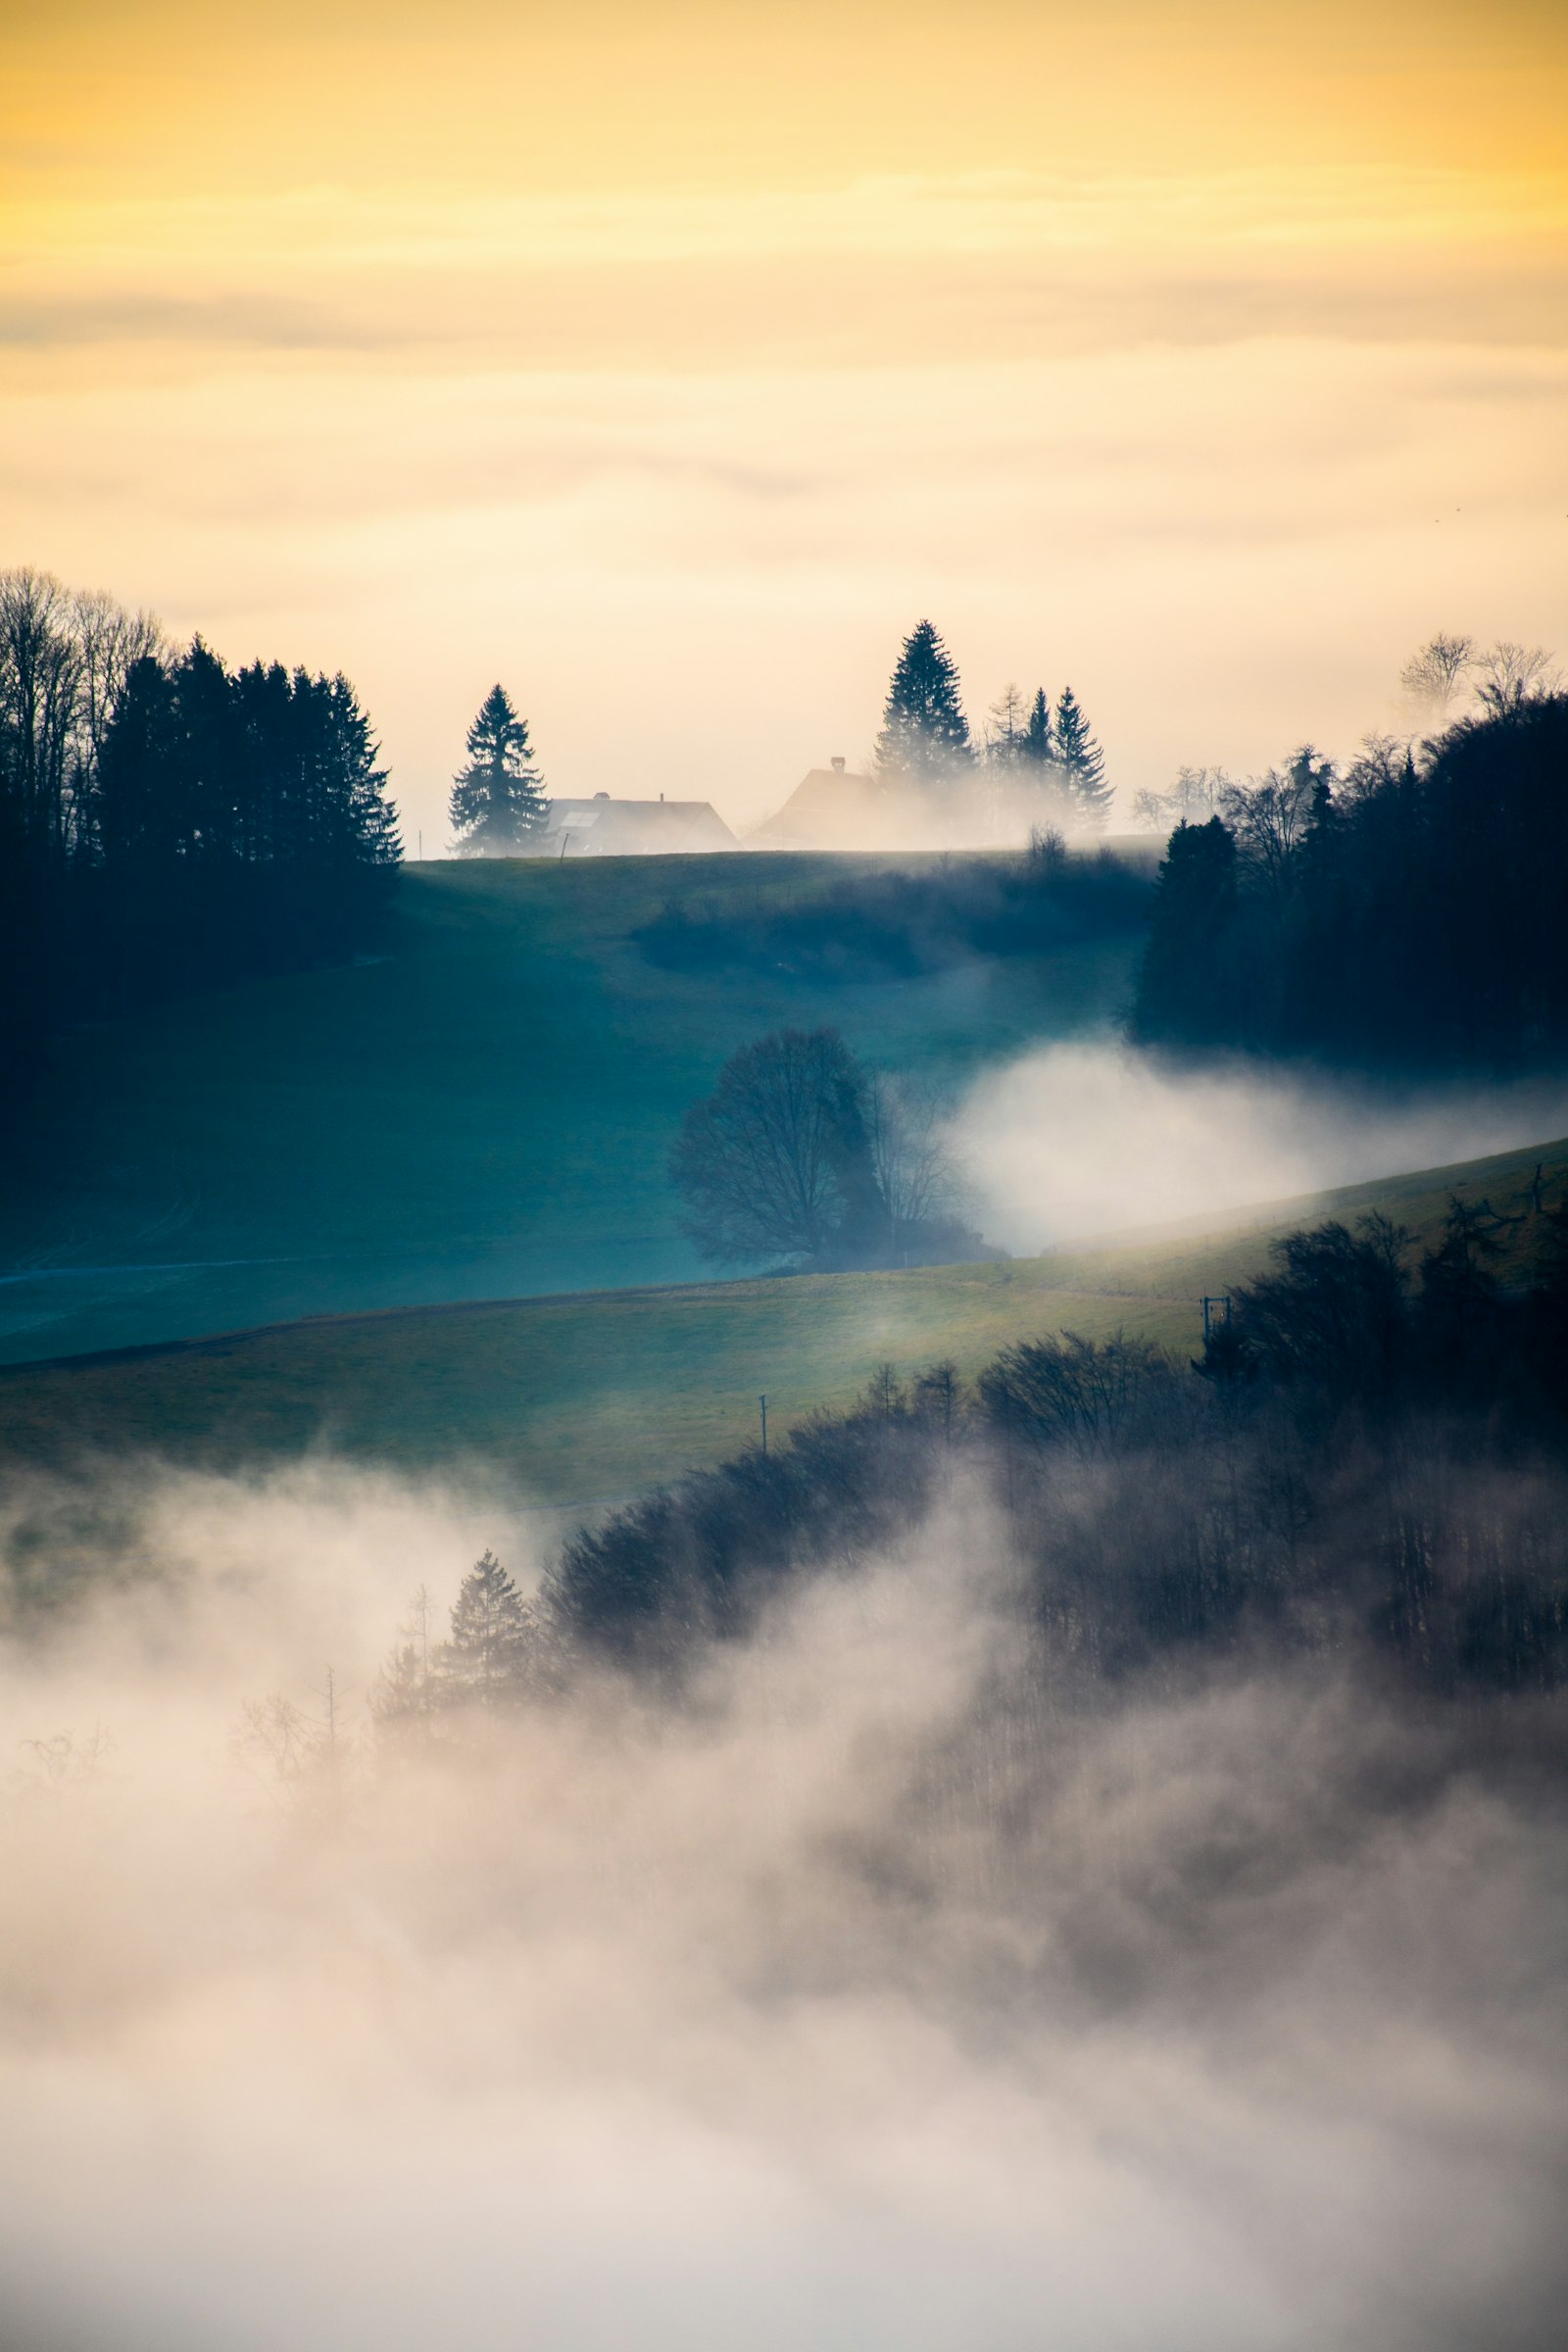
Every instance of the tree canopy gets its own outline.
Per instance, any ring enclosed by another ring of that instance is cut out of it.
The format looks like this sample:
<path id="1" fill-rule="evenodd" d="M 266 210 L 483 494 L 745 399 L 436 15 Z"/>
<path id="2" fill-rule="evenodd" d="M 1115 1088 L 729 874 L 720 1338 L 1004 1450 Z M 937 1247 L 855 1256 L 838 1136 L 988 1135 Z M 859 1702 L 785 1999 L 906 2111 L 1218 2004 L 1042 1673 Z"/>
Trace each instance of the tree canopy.
<path id="1" fill-rule="evenodd" d="M 176 654 L 151 614 L 127 612 L 103 594 L 74 594 L 47 574 L 23 568 L 0 576 L 0 1057 L 16 1061 L 59 1021 L 257 971 L 336 956 L 376 934 L 400 856 L 396 819 L 369 721 L 348 680 L 259 662 L 235 672 L 198 637 Z"/>
<path id="2" fill-rule="evenodd" d="M 1529 694 L 1489 716 L 1467 716 L 1422 748 L 1375 738 L 1344 776 L 1304 746 L 1282 768 L 1220 793 L 1220 811 L 1203 825 L 1178 825 L 1162 865 L 1134 1014 L 1134 1035 L 1145 1040 L 1326 1053 L 1366 1064 L 1512 1067 L 1559 1054 L 1568 1044 L 1568 927 L 1562 919 L 1563 878 L 1568 871 L 1568 695 Z"/>

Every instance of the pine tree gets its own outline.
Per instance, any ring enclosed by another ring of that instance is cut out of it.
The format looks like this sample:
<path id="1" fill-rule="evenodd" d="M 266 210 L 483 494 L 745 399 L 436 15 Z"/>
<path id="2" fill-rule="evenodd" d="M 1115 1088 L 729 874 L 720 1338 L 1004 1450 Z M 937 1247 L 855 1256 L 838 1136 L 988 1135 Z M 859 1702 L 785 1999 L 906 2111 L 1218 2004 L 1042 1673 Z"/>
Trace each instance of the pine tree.
<path id="1" fill-rule="evenodd" d="M 1019 746 L 1020 756 L 1030 763 L 1042 767 L 1054 763 L 1056 751 L 1050 702 L 1044 688 L 1038 688 L 1030 708 L 1026 724 L 1021 734 Z"/>
<path id="2" fill-rule="evenodd" d="M 170 787 L 182 750 L 173 689 L 168 672 L 154 658 L 146 657 L 132 664 L 99 761 L 98 829 L 102 858 L 113 871 L 137 868 L 138 880 L 148 865 L 172 862 L 179 848 Z"/>
<path id="3" fill-rule="evenodd" d="M 1055 718 L 1055 756 L 1072 810 L 1077 820 L 1099 830 L 1104 826 L 1113 796 L 1105 775 L 1104 757 L 1072 691 L 1067 686 L 1058 701 Z"/>
<path id="4" fill-rule="evenodd" d="M 536 1628 L 533 1611 L 521 1596 L 508 1571 L 487 1548 L 464 1580 L 451 1614 L 451 1637 L 442 1661 L 447 1676 L 463 1690 L 491 1705 L 509 1687 L 515 1689 L 526 1680 L 532 1657 Z"/>
<path id="5" fill-rule="evenodd" d="M 548 805 L 540 773 L 534 765 L 527 726 L 498 682 L 486 698 L 466 736 L 467 762 L 454 780 L 450 798 L 450 817 L 460 854 L 467 856 L 505 856 L 519 853 L 544 827 Z"/>
<path id="6" fill-rule="evenodd" d="M 961 706 L 957 668 L 932 622 L 922 619 L 905 642 L 889 687 L 882 726 L 874 749 L 878 774 L 927 782 L 945 780 L 973 760 L 968 725 Z"/>

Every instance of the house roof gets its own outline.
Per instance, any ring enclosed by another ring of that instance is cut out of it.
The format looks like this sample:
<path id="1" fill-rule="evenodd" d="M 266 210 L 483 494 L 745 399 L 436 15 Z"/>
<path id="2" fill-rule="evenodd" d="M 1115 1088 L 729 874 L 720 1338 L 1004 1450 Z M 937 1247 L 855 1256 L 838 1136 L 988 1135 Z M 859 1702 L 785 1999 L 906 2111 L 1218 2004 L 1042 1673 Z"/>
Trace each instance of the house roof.
<path id="1" fill-rule="evenodd" d="M 880 846 L 889 824 L 888 796 L 884 787 L 868 775 L 845 769 L 816 767 L 808 772 L 777 812 L 749 836 L 749 847 L 836 849 Z"/>
<path id="2" fill-rule="evenodd" d="M 707 801 L 622 800 L 602 794 L 591 798 L 552 798 L 538 854 L 548 856 L 681 854 L 738 849 L 740 845 L 729 827 Z"/>

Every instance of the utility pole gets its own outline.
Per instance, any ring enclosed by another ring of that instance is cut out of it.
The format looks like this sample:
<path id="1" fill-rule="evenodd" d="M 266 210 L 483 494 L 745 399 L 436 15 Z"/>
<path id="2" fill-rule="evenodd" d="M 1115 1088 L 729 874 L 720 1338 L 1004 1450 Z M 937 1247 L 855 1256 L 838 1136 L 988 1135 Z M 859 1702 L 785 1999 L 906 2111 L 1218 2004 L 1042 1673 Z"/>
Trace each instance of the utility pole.
<path id="1" fill-rule="evenodd" d="M 765 1395 L 760 1395 L 760 1400 L 761 1431 L 761 1448 L 762 1456 L 766 1459 L 767 1451 L 767 1414 Z"/>

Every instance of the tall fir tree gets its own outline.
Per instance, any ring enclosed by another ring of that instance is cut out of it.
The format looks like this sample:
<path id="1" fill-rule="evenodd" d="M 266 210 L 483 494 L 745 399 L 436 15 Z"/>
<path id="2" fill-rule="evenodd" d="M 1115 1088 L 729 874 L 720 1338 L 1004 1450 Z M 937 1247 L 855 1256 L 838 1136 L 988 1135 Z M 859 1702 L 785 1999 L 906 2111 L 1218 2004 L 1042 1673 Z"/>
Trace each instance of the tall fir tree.
<path id="1" fill-rule="evenodd" d="M 1043 768 L 1054 764 L 1056 757 L 1055 740 L 1049 698 L 1043 688 L 1038 688 L 1029 709 L 1027 719 L 1019 740 L 1019 757 L 1031 764 Z"/>
<path id="2" fill-rule="evenodd" d="M 536 1632 L 534 1613 L 500 1561 L 487 1549 L 464 1580 L 451 1613 L 451 1639 L 444 1651 L 443 1667 L 451 1687 L 487 1704 L 493 1703 L 509 1689 L 514 1690 L 528 1679 Z"/>
<path id="3" fill-rule="evenodd" d="M 923 618 L 905 641 L 892 677 L 874 756 L 878 774 L 929 783 L 944 781 L 970 764 L 973 756 L 967 721 L 962 709 L 956 665 L 932 622 Z"/>
<path id="4" fill-rule="evenodd" d="M 449 803 L 450 817 L 459 853 L 466 856 L 508 856 L 525 849 L 544 829 L 548 808 L 542 777 L 535 765 L 527 726 L 499 683 L 492 688 L 468 731 L 466 746 L 468 761 L 454 780 Z"/>
<path id="5" fill-rule="evenodd" d="M 1064 688 L 1055 714 L 1055 758 L 1072 813 L 1078 821 L 1099 830 L 1104 827 L 1113 797 L 1112 789 L 1106 779 L 1104 756 L 1071 688 Z"/>

